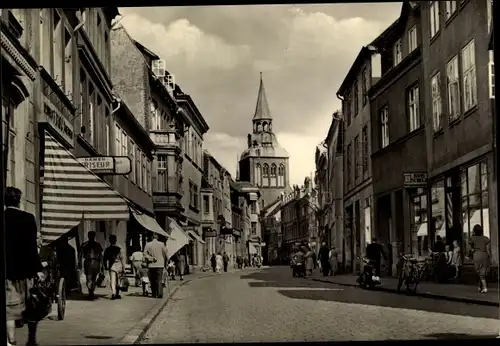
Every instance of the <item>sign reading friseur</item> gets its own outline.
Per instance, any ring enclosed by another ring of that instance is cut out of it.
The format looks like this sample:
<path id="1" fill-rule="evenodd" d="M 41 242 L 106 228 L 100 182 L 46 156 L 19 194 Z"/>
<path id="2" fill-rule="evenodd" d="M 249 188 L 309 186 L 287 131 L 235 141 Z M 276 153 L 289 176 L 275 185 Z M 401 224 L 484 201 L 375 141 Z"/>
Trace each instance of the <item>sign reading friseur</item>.
<path id="1" fill-rule="evenodd" d="M 404 187 L 408 188 L 417 187 L 425 187 L 427 184 L 427 173 L 425 172 L 414 172 L 410 173 L 403 173 L 404 177 Z"/>
<path id="2" fill-rule="evenodd" d="M 123 156 L 109 156 L 105 157 L 82 157 L 78 158 L 78 161 L 91 171 L 97 174 L 120 175 L 125 175 L 130 174 L 132 169 L 131 165 L 131 161 L 129 157 Z"/>

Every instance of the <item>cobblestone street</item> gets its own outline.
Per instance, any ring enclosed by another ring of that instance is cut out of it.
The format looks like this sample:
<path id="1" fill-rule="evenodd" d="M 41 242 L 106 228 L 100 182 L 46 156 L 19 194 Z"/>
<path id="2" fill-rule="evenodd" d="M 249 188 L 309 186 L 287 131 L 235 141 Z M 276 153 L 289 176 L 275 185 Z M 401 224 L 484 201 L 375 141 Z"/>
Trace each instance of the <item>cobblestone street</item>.
<path id="1" fill-rule="evenodd" d="M 228 342 L 294 341 L 339 340 L 436 339 L 479 337 L 494 337 L 500 330 L 497 308 L 477 305 L 398 295 L 393 293 L 367 291 L 353 287 L 340 286 L 299 278 L 292 278 L 289 267 L 274 267 L 246 273 L 236 272 L 194 281 L 180 288 L 173 296 L 166 307 L 146 334 L 143 343 Z"/>

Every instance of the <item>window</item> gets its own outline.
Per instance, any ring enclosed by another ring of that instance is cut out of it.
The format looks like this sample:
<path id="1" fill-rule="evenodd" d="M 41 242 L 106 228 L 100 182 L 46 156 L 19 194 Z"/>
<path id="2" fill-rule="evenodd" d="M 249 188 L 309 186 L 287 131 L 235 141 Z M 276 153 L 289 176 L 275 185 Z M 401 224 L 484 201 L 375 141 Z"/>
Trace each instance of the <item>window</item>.
<path id="1" fill-rule="evenodd" d="M 125 131 L 122 128 L 121 135 L 121 146 L 120 155 L 123 156 L 128 156 L 128 137 Z"/>
<path id="2" fill-rule="evenodd" d="M 68 98 L 72 100 L 73 90 L 73 67 L 72 46 L 73 48 L 72 41 L 72 37 L 70 32 L 66 29 L 64 29 L 64 38 L 65 42 L 64 49 L 64 91 Z"/>
<path id="3" fill-rule="evenodd" d="M 357 79 L 354 83 L 353 88 L 353 96 L 354 94 L 353 102 L 354 112 L 354 116 L 355 118 L 358 114 L 359 110 L 359 95 L 358 82 Z"/>
<path id="4" fill-rule="evenodd" d="M 167 157 L 163 155 L 158 155 L 157 158 L 157 185 L 156 187 L 158 192 L 166 192 L 167 190 Z"/>
<path id="5" fill-rule="evenodd" d="M 263 186 L 269 186 L 269 166 L 268 164 L 264 164 L 263 167 L 262 175 L 263 179 Z"/>
<path id="6" fill-rule="evenodd" d="M 399 64 L 402 60 L 402 40 L 400 39 L 398 39 L 394 45 L 393 48 L 393 65 L 395 66 Z"/>
<path id="7" fill-rule="evenodd" d="M 15 179 L 15 140 L 14 121 L 13 117 L 14 113 L 14 105 L 8 100 L 2 98 L 2 124 L 3 138 L 2 149 L 4 153 L 4 172 L 5 185 L 8 186 L 14 185 Z"/>
<path id="8" fill-rule="evenodd" d="M 151 130 L 160 130 L 160 116 L 156 101 L 152 100 L 150 104 L 151 118 Z"/>
<path id="9" fill-rule="evenodd" d="M 144 191 L 147 191 L 147 182 L 148 184 L 147 177 L 147 161 L 146 157 L 144 153 L 142 153 L 142 184 L 141 186 Z"/>
<path id="10" fill-rule="evenodd" d="M 352 181 L 352 144 L 350 143 L 347 147 L 347 159 L 346 157 L 347 164 L 347 168 L 346 172 L 347 176 L 347 186 L 348 188 L 351 187 Z"/>
<path id="11" fill-rule="evenodd" d="M 280 164 L 279 168 L 278 169 L 278 186 L 280 187 L 284 187 L 285 185 L 284 177 L 285 175 L 285 168 L 283 164 Z"/>
<path id="12" fill-rule="evenodd" d="M 439 2 L 437 1 L 430 1 L 429 9 L 430 13 L 429 12 L 430 18 L 430 37 L 432 38 L 438 33 L 440 29 L 439 12 Z"/>
<path id="13" fill-rule="evenodd" d="M 53 72 L 52 76 L 58 85 L 63 85 L 63 60 L 64 62 L 63 53 L 64 49 L 63 40 L 62 33 L 63 35 L 63 24 L 60 15 L 56 9 L 52 9 L 53 17 L 53 25 L 52 29 L 53 33 L 52 58 Z"/>
<path id="14" fill-rule="evenodd" d="M 381 137 L 381 148 L 383 148 L 389 145 L 390 139 L 389 126 L 389 122 L 388 115 L 389 117 L 388 111 L 388 107 L 386 106 L 381 109 L 380 114 Z"/>
<path id="15" fill-rule="evenodd" d="M 197 185 L 193 185 L 193 204 L 194 208 L 198 209 L 198 187 Z"/>
<path id="16" fill-rule="evenodd" d="M 472 235 L 473 227 L 477 224 L 482 225 L 485 236 L 490 237 L 489 223 L 488 178 L 487 162 L 482 162 L 461 171 L 461 188 L 462 210 L 462 219 L 463 231 L 462 242 L 465 248 L 463 253 L 467 255 L 470 249 L 469 239 Z"/>
<path id="17" fill-rule="evenodd" d="M 254 214 L 258 213 L 257 212 L 257 210 L 256 205 L 257 205 L 255 201 L 252 201 L 250 205 L 251 209 L 251 213 Z"/>
<path id="18" fill-rule="evenodd" d="M 252 235 L 256 235 L 257 233 L 257 223 L 255 222 L 251 222 L 251 233 Z"/>
<path id="19" fill-rule="evenodd" d="M 146 192 L 151 195 L 152 191 L 151 180 L 151 170 L 152 170 L 151 166 L 151 162 L 148 158 L 146 168 L 147 172 L 146 173 Z"/>
<path id="20" fill-rule="evenodd" d="M 270 176 L 270 186 L 277 186 L 277 166 L 274 164 L 271 165 Z"/>
<path id="21" fill-rule="evenodd" d="M 469 110 L 477 104 L 477 89 L 476 78 L 475 55 L 475 44 L 473 39 L 462 50 L 462 70 L 463 98 L 464 110 L 465 112 Z"/>
<path id="22" fill-rule="evenodd" d="M 94 104 L 94 100 L 95 96 L 93 87 L 89 84 L 89 89 L 88 110 L 89 114 L 88 127 L 88 139 L 91 144 L 94 144 L 94 131 L 95 123 Z"/>
<path id="23" fill-rule="evenodd" d="M 81 69 L 80 70 L 80 127 L 84 127 L 84 114 L 86 113 L 86 109 L 85 105 L 86 105 L 85 100 L 87 88 L 85 72 Z"/>
<path id="24" fill-rule="evenodd" d="M 110 118 L 109 114 L 109 110 L 107 107 L 105 110 L 105 139 L 106 151 L 106 155 L 109 155 L 110 153 L 110 135 L 109 118 Z M 133 170 L 134 161 L 132 161 L 132 168 Z"/>
<path id="25" fill-rule="evenodd" d="M 440 88 L 440 74 L 438 71 L 431 79 L 431 93 L 432 105 L 433 123 L 433 127 L 435 133 L 442 129 L 442 108 Z"/>
<path id="26" fill-rule="evenodd" d="M 368 157 L 369 153 L 368 142 L 368 130 L 367 126 L 364 126 L 362 130 L 362 148 L 363 146 L 362 153 L 362 166 L 363 172 L 367 172 L 368 170 Z"/>
<path id="27" fill-rule="evenodd" d="M 408 34 L 408 43 L 409 53 L 413 52 L 417 47 L 418 46 L 417 35 L 417 28 L 415 24 L 414 26 L 409 29 Z"/>
<path id="28" fill-rule="evenodd" d="M 359 136 L 356 136 L 354 140 L 354 182 L 356 183 L 358 182 L 359 174 L 359 168 L 360 164 L 359 159 L 359 155 L 361 150 L 359 140 Z"/>
<path id="29" fill-rule="evenodd" d="M 448 62 L 447 67 L 447 80 L 448 102 L 448 110 L 450 122 L 458 118 L 459 117 L 460 107 L 459 79 L 458 70 L 458 59 L 456 55 Z"/>
<path id="30" fill-rule="evenodd" d="M 447 21 L 451 16 L 456 12 L 457 6 L 456 1 L 445 1 L 446 9 L 445 17 Z"/>
<path id="31" fill-rule="evenodd" d="M 488 63 L 488 67 L 489 85 L 489 98 L 494 99 L 495 97 L 495 80 L 494 67 L 494 63 L 495 62 L 491 61 Z"/>
<path id="32" fill-rule="evenodd" d="M 137 147 L 136 156 L 136 171 L 137 185 L 140 189 L 141 188 L 143 183 L 142 170 L 142 153 L 139 148 L 139 147 L 135 146 Z"/>
<path id="33" fill-rule="evenodd" d="M 419 102 L 419 89 L 418 85 L 411 87 L 408 91 L 408 109 L 409 123 L 409 127 L 410 133 L 420 128 Z"/>
<path id="34" fill-rule="evenodd" d="M 94 42 L 94 46 L 100 60 L 102 61 L 102 38 L 101 36 L 103 31 L 102 26 L 102 22 L 101 17 L 99 13 L 96 13 L 97 19 L 96 32 L 94 38 L 95 38 Z"/>
<path id="35" fill-rule="evenodd" d="M 210 205 L 209 196 L 207 195 L 203 195 L 203 211 L 205 214 L 209 214 L 210 212 Z"/>
<path id="36" fill-rule="evenodd" d="M 346 114 L 347 124 L 347 126 L 350 126 L 352 120 L 351 117 L 351 97 L 350 93 L 346 95 L 345 96 L 343 104 L 344 108 L 344 112 L 342 113 Z"/>
<path id="37" fill-rule="evenodd" d="M 128 156 L 130 159 L 131 163 L 135 163 L 135 158 L 136 146 L 133 140 L 131 140 L 128 152 Z M 136 182 L 136 173 L 135 166 L 136 165 L 132 164 L 130 176 L 131 178 L 131 182 L 134 183 Z"/>
<path id="38" fill-rule="evenodd" d="M 39 13 L 40 17 L 40 23 L 39 27 L 40 31 L 40 55 L 39 64 L 45 68 L 50 74 L 51 70 L 51 60 L 50 47 L 52 46 L 50 40 L 50 13 L 51 9 L 40 9 Z"/>
<path id="39" fill-rule="evenodd" d="M 364 67 L 362 73 L 362 103 L 364 107 L 367 103 L 368 99 L 367 91 L 369 87 L 368 84 L 368 74 L 367 69 L 368 68 Z"/>

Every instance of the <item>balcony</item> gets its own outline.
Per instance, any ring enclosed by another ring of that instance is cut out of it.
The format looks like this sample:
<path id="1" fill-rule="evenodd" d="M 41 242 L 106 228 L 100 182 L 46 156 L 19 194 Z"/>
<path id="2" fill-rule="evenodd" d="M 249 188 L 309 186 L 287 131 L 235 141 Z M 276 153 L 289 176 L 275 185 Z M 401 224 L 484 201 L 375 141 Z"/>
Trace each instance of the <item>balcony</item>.
<path id="1" fill-rule="evenodd" d="M 167 130 L 153 130 L 155 131 L 150 131 L 150 136 L 151 140 L 155 143 L 156 146 L 168 148 L 179 148 L 180 150 L 179 142 L 176 137 L 175 132 L 174 132 Z"/>

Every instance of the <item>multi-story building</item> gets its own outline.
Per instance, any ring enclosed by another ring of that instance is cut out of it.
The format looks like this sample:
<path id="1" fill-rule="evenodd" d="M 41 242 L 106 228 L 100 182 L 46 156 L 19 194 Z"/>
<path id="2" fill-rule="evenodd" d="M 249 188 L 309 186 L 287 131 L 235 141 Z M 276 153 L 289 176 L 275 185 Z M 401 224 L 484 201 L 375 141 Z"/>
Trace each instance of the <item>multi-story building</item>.
<path id="1" fill-rule="evenodd" d="M 328 180 L 328 150 L 324 141 L 316 147 L 315 158 L 315 177 L 314 181 L 317 188 L 318 198 L 318 230 L 320 241 L 324 241 L 330 244 L 330 237 L 327 227 L 327 222 L 329 209 L 331 206 L 329 199 Z"/>
<path id="2" fill-rule="evenodd" d="M 274 263 L 276 264 L 278 260 L 279 238 L 280 233 L 281 235 L 280 213 L 281 201 L 281 197 L 273 203 L 268 205 L 265 209 L 261 211 L 261 225 L 263 237 L 263 242 L 266 244 L 263 248 L 263 252 L 264 264 Z"/>
<path id="3" fill-rule="evenodd" d="M 427 234 L 427 205 L 426 172 L 427 168 L 425 130 L 423 86 L 428 83 L 423 77 L 421 50 L 420 7 L 404 1 L 400 17 L 372 43 L 381 53 L 381 78 L 368 90 L 371 108 L 372 166 L 372 182 L 374 198 L 374 206 L 375 236 L 384 244 L 391 255 L 389 259 L 389 271 L 395 273 L 395 267 L 401 253 L 412 253 L 425 256 L 429 245 Z"/>
<path id="4" fill-rule="evenodd" d="M 227 252 L 232 249 L 232 245 L 234 242 L 234 236 L 232 233 L 231 187 L 231 177 L 228 171 L 205 149 L 203 152 L 203 162 L 204 182 L 202 186 L 202 192 L 204 215 L 202 221 L 204 238 L 207 243 L 205 254 L 205 258 L 209 258 L 212 254 Z M 231 258 L 233 258 L 233 254 L 231 250 Z"/>
<path id="5" fill-rule="evenodd" d="M 371 141 L 370 136 L 370 106 L 368 100 L 368 91 L 379 76 L 379 72 L 376 67 L 378 56 L 373 47 L 367 46 L 362 48 L 337 92 L 337 97 L 342 100 L 342 107 L 344 134 L 343 139 L 344 145 L 343 164 L 344 178 L 343 196 L 344 210 L 344 236 L 345 242 L 344 251 L 345 255 L 344 262 L 349 271 L 354 271 L 359 268 L 360 262 L 355 260 L 363 251 L 365 247 L 365 230 L 366 225 L 372 224 L 372 212 L 366 219 L 364 210 L 370 210 L 372 195 L 372 178 L 370 152 Z"/>
<path id="6" fill-rule="evenodd" d="M 247 256 L 247 251 L 244 239 L 246 234 L 247 238 L 250 230 L 250 211 L 248 195 L 242 192 L 232 179 L 230 185 L 230 193 L 232 213 L 232 246 L 231 248 L 233 261 L 238 255 L 243 257 Z"/>
<path id="7" fill-rule="evenodd" d="M 431 244 L 437 235 L 443 235 L 447 243 L 457 240 L 461 243 L 465 255 L 470 250 L 468 241 L 475 223 L 482 225 L 486 236 L 491 238 L 493 244 L 498 244 L 497 216 L 494 207 L 497 203 L 493 164 L 493 139 L 492 112 L 489 91 L 489 70 L 490 55 L 488 51 L 489 33 L 491 22 L 491 0 L 481 1 L 442 1 L 421 2 L 421 19 L 423 75 L 424 81 L 422 91 L 426 98 L 424 111 L 426 127 L 427 167 L 429 193 L 427 198 L 429 227 L 428 232 Z M 496 267 L 498 263 L 498 248 L 492 245 L 492 261 Z M 471 258 L 465 258 L 464 273 L 471 267 Z"/>
<path id="8" fill-rule="evenodd" d="M 200 245 L 204 243 L 197 230 L 201 227 L 201 218 L 198 208 L 199 194 L 196 190 L 201 186 L 201 141 L 206 125 L 189 96 L 182 93 L 180 87 L 174 83 L 172 74 L 165 70 L 164 61 L 158 56 L 141 44 L 132 39 L 120 24 L 111 30 L 112 76 L 114 88 L 118 96 L 125 101 L 141 126 L 146 129 L 155 145 L 155 153 L 151 168 L 152 174 L 152 191 L 155 215 L 161 228 L 172 234 L 172 239 L 166 243 L 170 256 L 181 250 L 186 253 L 190 265 L 197 265 L 202 259 L 203 250 Z M 136 156 L 136 162 L 141 162 Z"/>
<path id="9" fill-rule="evenodd" d="M 287 151 L 281 147 L 273 130 L 273 123 L 261 74 L 260 84 L 258 94 L 257 103 L 254 116 L 252 120 L 253 126 L 252 134 L 248 134 L 248 147 L 241 155 L 239 162 L 239 169 L 240 175 L 239 180 L 249 182 L 253 185 L 259 187 L 262 193 L 261 206 L 262 209 L 279 198 L 282 192 L 286 192 L 289 185 L 289 157 Z"/>

